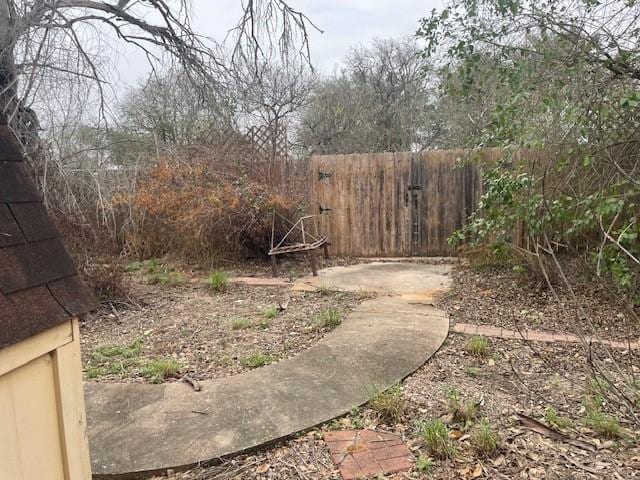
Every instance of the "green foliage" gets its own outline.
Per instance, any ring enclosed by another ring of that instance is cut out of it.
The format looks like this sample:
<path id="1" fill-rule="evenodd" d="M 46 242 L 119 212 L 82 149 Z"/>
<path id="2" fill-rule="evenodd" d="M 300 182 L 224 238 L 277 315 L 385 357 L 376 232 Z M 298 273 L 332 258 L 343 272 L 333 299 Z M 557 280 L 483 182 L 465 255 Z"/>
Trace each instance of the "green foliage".
<path id="1" fill-rule="evenodd" d="M 480 358 L 485 358 L 489 355 L 490 351 L 490 347 L 489 342 L 486 337 L 480 336 L 472 336 L 467 342 L 465 346 L 465 350 L 470 354 L 475 357 Z"/>
<path id="2" fill-rule="evenodd" d="M 249 328 L 251 326 L 251 322 L 248 319 L 244 318 L 237 318 L 232 321 L 232 329 L 235 330 L 240 330 Z"/>
<path id="3" fill-rule="evenodd" d="M 370 400 L 369 405 L 378 415 L 383 421 L 396 423 L 401 421 L 406 410 L 406 403 L 403 397 L 401 385 L 396 385 L 384 391 L 375 393 Z"/>
<path id="4" fill-rule="evenodd" d="M 241 364 L 246 367 L 252 369 L 264 366 L 272 363 L 277 360 L 277 356 L 260 352 L 256 352 L 241 359 Z"/>
<path id="5" fill-rule="evenodd" d="M 572 427 L 573 423 L 570 418 L 563 416 L 559 415 L 556 410 L 552 407 L 548 407 L 545 411 L 544 417 L 547 423 L 553 427 L 561 429 Z"/>
<path id="6" fill-rule="evenodd" d="M 183 367 L 180 362 L 172 358 L 158 358 L 156 359 L 149 360 L 141 367 L 141 374 L 153 383 L 160 383 L 167 379 L 177 377 Z"/>
<path id="7" fill-rule="evenodd" d="M 458 452 L 456 446 L 449 435 L 449 430 L 442 420 L 436 419 L 425 423 L 420 426 L 421 435 L 427 449 L 431 456 L 438 459 L 454 458 Z"/>
<path id="8" fill-rule="evenodd" d="M 271 320 L 277 317 L 277 316 L 279 312 L 278 308 L 275 306 L 271 306 L 264 310 L 264 316 L 266 320 Z"/>
<path id="9" fill-rule="evenodd" d="M 586 412 L 584 423 L 599 435 L 610 439 L 623 438 L 625 434 L 624 430 L 616 418 L 603 412 L 603 399 L 598 395 L 594 395 L 585 397 L 583 402 Z"/>
<path id="10" fill-rule="evenodd" d="M 139 364 L 139 357 L 142 352 L 143 343 L 142 339 L 138 339 L 127 345 L 109 345 L 98 347 L 91 352 L 85 370 L 87 377 L 91 379 L 95 379 L 110 375 L 127 375 L 135 370 Z"/>
<path id="11" fill-rule="evenodd" d="M 424 473 L 429 473 L 433 467 L 434 463 L 433 459 L 426 455 L 420 455 L 416 461 L 416 468 L 419 472 Z"/>
<path id="12" fill-rule="evenodd" d="M 215 292 L 223 292 L 227 290 L 229 285 L 229 277 L 227 273 L 221 270 L 217 270 L 212 272 L 207 279 L 207 284 L 210 289 Z"/>
<path id="13" fill-rule="evenodd" d="M 462 399 L 459 390 L 452 388 L 447 391 L 447 412 L 451 415 L 454 422 L 466 424 L 475 419 L 478 415 L 478 403 L 473 399 Z"/>
<path id="14" fill-rule="evenodd" d="M 471 444 L 474 450 L 479 456 L 490 457 L 494 456 L 498 452 L 499 437 L 492 429 L 487 419 L 482 419 L 479 423 L 475 425 L 471 432 L 470 437 Z"/>
<path id="15" fill-rule="evenodd" d="M 343 316 L 340 310 L 333 308 L 328 308 L 321 311 L 318 315 L 315 322 L 315 327 L 317 330 L 326 329 L 331 329 L 336 327 L 342 323 L 342 318 Z"/>

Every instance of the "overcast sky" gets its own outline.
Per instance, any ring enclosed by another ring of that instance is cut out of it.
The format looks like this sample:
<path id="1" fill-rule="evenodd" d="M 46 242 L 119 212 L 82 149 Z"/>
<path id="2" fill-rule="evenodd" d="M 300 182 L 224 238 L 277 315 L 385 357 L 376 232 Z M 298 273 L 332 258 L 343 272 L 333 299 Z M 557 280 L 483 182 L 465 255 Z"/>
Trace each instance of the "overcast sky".
<path id="1" fill-rule="evenodd" d="M 322 72 L 329 73 L 351 47 L 358 45 L 366 45 L 374 38 L 387 38 L 411 35 L 417 30 L 419 19 L 429 14 L 433 8 L 442 8 L 443 0 L 289 0 L 291 6 L 304 12 L 325 33 L 311 32 L 311 45 L 312 61 Z M 193 0 L 193 28 L 199 34 L 212 37 L 221 42 L 229 30 L 236 24 L 241 12 L 241 0 Z M 140 52 L 131 47 L 125 50 L 119 61 L 118 70 L 121 82 L 128 84 L 133 84 L 147 76 L 149 70 L 144 57 Z"/>

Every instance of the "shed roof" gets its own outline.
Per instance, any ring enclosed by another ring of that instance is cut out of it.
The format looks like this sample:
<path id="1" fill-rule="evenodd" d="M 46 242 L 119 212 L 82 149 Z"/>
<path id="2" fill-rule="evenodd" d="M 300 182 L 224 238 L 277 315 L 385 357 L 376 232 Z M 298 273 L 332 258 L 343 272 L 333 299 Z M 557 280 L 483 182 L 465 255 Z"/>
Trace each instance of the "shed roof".
<path id="1" fill-rule="evenodd" d="M 26 167 L 18 142 L 7 125 L 0 125 L 0 348 L 20 341 L 95 308 L 95 299 L 92 293 L 82 282 L 58 230 L 46 211 L 42 198 Z"/>

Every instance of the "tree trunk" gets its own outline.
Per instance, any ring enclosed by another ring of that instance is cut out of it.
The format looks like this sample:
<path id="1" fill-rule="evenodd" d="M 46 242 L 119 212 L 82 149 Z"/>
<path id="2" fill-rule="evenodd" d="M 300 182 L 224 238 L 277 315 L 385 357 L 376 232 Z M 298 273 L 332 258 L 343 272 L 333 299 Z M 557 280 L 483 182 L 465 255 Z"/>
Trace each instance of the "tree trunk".
<path id="1" fill-rule="evenodd" d="M 18 102 L 17 97 L 16 70 L 14 53 L 15 43 L 15 17 L 13 7 L 10 0 L 0 0 L 0 124 L 5 124 L 10 122 L 17 111 Z"/>

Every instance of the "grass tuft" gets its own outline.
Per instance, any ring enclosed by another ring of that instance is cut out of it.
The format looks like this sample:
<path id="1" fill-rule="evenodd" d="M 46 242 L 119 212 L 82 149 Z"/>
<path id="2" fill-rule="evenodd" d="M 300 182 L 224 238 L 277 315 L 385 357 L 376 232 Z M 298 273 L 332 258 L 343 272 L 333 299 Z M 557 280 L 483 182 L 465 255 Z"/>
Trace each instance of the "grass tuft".
<path id="1" fill-rule="evenodd" d="M 625 436 L 624 429 L 616 418 L 603 412 L 602 407 L 603 402 L 601 397 L 595 396 L 597 397 L 587 397 L 583 403 L 586 409 L 586 415 L 584 421 L 585 425 L 594 430 L 599 435 L 606 438 L 611 439 L 623 438 Z"/>
<path id="2" fill-rule="evenodd" d="M 544 417 L 546 422 L 551 426 L 560 429 L 571 427 L 573 423 L 570 418 L 563 416 L 559 415 L 556 410 L 552 407 L 548 407 L 545 411 Z"/>
<path id="3" fill-rule="evenodd" d="M 261 367 L 272 363 L 277 360 L 277 356 L 269 354 L 265 354 L 261 352 L 257 352 L 241 359 L 241 364 L 246 367 L 252 369 Z"/>
<path id="4" fill-rule="evenodd" d="M 206 281 L 209 288 L 213 291 L 219 293 L 226 291 L 228 288 L 230 283 L 228 274 L 224 271 L 220 270 L 216 270 L 210 274 Z"/>
<path id="5" fill-rule="evenodd" d="M 336 327 L 342 323 L 342 314 L 339 309 L 332 308 L 328 308 L 321 311 L 318 315 L 315 322 L 315 326 L 316 330 L 329 329 Z"/>
<path id="6" fill-rule="evenodd" d="M 416 468 L 419 472 L 424 473 L 429 473 L 433 467 L 434 463 L 433 459 L 429 456 L 425 455 L 421 455 L 416 461 Z"/>
<path id="7" fill-rule="evenodd" d="M 453 441 L 449 435 L 449 430 L 442 420 L 436 419 L 426 423 L 421 426 L 421 434 L 427 449 L 431 456 L 438 459 L 450 459 L 455 457 L 457 453 L 457 449 Z"/>
<path id="8" fill-rule="evenodd" d="M 489 342 L 486 337 L 480 336 L 472 336 L 468 341 L 465 347 L 466 351 L 473 356 L 479 358 L 485 358 L 489 355 L 490 351 L 490 347 Z"/>
<path id="9" fill-rule="evenodd" d="M 479 456 L 488 457 L 493 457 L 498 451 L 499 437 L 492 429 L 487 419 L 482 419 L 473 429 L 470 436 L 471 445 L 474 450 Z"/>
<path id="10" fill-rule="evenodd" d="M 143 366 L 141 370 L 142 375 L 153 383 L 160 383 L 169 378 L 176 378 L 182 368 L 182 364 L 173 358 L 159 358 L 147 361 Z"/>
<path id="11" fill-rule="evenodd" d="M 478 417 L 478 403 L 473 399 L 462 399 L 459 391 L 452 387 L 447 393 L 447 409 L 449 414 L 451 415 L 454 422 L 466 424 Z"/>
<path id="12" fill-rule="evenodd" d="M 232 321 L 232 325 L 231 325 L 233 330 L 240 330 L 249 328 L 251 326 L 251 322 L 248 319 L 244 318 L 237 318 Z"/>
<path id="13" fill-rule="evenodd" d="M 406 410 L 406 403 L 402 394 L 402 389 L 400 385 L 396 385 L 386 390 L 374 394 L 370 400 L 369 405 L 378 415 L 383 421 L 397 423 L 401 421 Z"/>
<path id="14" fill-rule="evenodd" d="M 277 316 L 279 312 L 277 307 L 275 306 L 271 306 L 264 310 L 264 315 L 267 320 L 271 320 L 277 317 Z"/>

